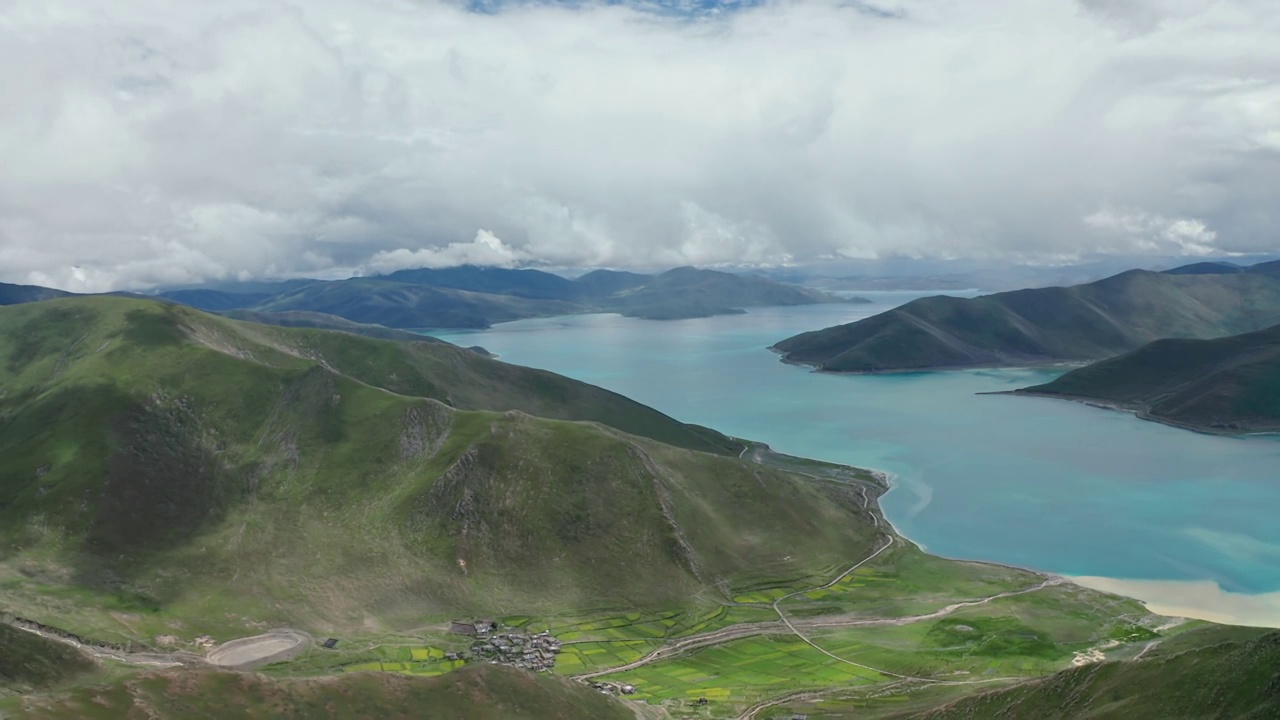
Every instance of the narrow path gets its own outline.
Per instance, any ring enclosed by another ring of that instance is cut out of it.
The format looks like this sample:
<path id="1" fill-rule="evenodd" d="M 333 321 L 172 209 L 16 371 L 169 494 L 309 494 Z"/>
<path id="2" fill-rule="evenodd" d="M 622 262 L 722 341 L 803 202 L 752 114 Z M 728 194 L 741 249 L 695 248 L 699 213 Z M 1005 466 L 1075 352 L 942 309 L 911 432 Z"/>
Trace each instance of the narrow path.
<path id="1" fill-rule="evenodd" d="M 954 603 L 936 611 L 920 615 L 880 618 L 817 618 L 792 620 L 780 613 L 780 621 L 737 624 L 706 633 L 682 638 L 654 650 L 643 657 L 627 664 L 573 676 L 573 679 L 583 680 L 630 671 L 654 663 L 670 659 L 692 650 L 751 637 L 792 633 L 825 654 L 843 662 L 890 676 L 913 680 L 839 658 L 814 645 L 799 629 L 827 629 L 878 626 L 899 626 L 941 618 L 964 608 L 985 604 L 998 599 L 1030 593 L 1065 582 L 1063 578 L 1051 578 L 1038 585 L 1020 590 L 1001 593 L 987 597 Z M 806 590 L 781 598 L 779 602 L 795 595 L 831 587 L 886 549 L 886 545 L 823 587 Z M 580 644 L 602 641 L 584 640 L 565 644 Z M 943 682 L 924 679 L 927 682 Z"/>
<path id="2" fill-rule="evenodd" d="M 849 688 L 830 688 L 832 689 L 795 692 L 761 701 L 750 707 L 739 716 L 737 720 L 753 720 L 759 713 L 768 708 L 792 702 L 823 699 L 833 697 L 851 697 L 862 696 L 859 691 Z M 880 696 L 889 694 L 893 691 L 910 684 L 908 680 L 877 687 L 877 692 L 865 697 Z"/>
<path id="3" fill-rule="evenodd" d="M 984 598 L 954 603 L 934 612 L 921 615 L 892 618 L 810 620 L 792 621 L 781 608 L 782 603 L 797 596 L 831 588 L 893 546 L 898 540 L 897 535 L 890 530 L 883 545 L 822 586 L 793 592 L 776 599 L 771 606 L 781 623 L 742 623 L 704 634 L 681 639 L 657 649 L 637 660 L 620 666 L 573 676 L 578 681 L 625 672 L 677 656 L 687 651 L 753 636 L 773 634 L 786 630 L 814 649 L 833 660 L 904 682 L 953 685 L 988 683 L 1009 680 L 1004 678 L 962 681 L 948 681 L 904 675 L 854 662 L 836 655 L 818 645 L 798 628 L 831 628 L 882 625 L 903 625 L 940 618 L 964 608 L 985 604 L 998 599 L 1025 594 L 1067 582 L 1062 578 L 1050 578 L 1034 587 L 1001 593 Z M 875 526 L 881 527 L 880 516 L 871 509 L 865 483 L 857 483 L 864 508 L 870 515 Z M 832 479 L 786 468 L 787 472 L 831 483 Z M 751 448 L 749 444 L 739 455 L 741 460 Z M 771 704 L 762 704 L 755 712 Z"/>
<path id="4" fill-rule="evenodd" d="M 1161 641 L 1158 640 L 1147 643 L 1137 655 L 1132 659 L 1135 661 L 1142 659 L 1145 654 L 1160 644 Z"/>

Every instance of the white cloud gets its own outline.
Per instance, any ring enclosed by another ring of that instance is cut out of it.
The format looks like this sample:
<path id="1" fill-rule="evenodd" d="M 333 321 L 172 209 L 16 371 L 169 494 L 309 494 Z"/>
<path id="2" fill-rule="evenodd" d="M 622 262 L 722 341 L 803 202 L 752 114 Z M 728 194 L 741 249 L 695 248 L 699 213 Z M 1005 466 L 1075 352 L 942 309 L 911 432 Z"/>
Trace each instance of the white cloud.
<path id="1" fill-rule="evenodd" d="M 526 253 L 509 246 L 491 232 L 481 229 L 472 241 L 467 243 L 451 243 L 443 248 L 427 248 L 412 250 L 404 248 L 376 253 L 368 262 L 368 268 L 378 273 L 387 273 L 406 268 L 428 268 L 451 267 L 466 264 L 503 267 L 514 267 L 520 262 L 534 259 Z"/>
<path id="2" fill-rule="evenodd" d="M 1084 224 L 1098 235 L 1105 244 L 1098 247 L 1098 251 L 1108 251 L 1118 254 L 1135 254 L 1205 256 L 1216 254 L 1230 254 L 1215 247 L 1217 233 L 1209 228 L 1200 220 L 1192 218 L 1169 218 L 1136 210 L 1118 210 L 1111 208 L 1104 208 L 1084 218 Z"/>
<path id="3" fill-rule="evenodd" d="M 882 4 L 781 0 L 695 19 L 616 5 L 521 4 L 486 14 L 430 0 L 228 0 L 224 2 L 7 0 L 0 19 L 0 280 L 46 282 L 76 289 L 104 289 L 213 278 L 336 272 L 466 259 L 608 266 L 801 261 L 825 256 L 1058 259 L 1098 252 L 1200 253 L 1274 250 L 1280 143 L 1280 15 L 1264 0 L 1080 0 L 902 0 Z M 497 246 L 471 239 L 480 227 L 492 229 Z"/>

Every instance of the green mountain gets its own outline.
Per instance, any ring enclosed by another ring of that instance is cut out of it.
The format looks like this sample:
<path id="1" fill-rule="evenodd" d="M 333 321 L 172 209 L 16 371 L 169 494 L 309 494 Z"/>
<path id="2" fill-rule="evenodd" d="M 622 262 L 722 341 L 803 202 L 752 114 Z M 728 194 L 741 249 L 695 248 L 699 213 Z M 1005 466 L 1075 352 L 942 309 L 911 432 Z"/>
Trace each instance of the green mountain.
<path id="1" fill-rule="evenodd" d="M 1095 363 L 1068 373 L 1050 383 L 1017 391 L 1021 394 L 1078 399 L 1108 403 L 1137 412 L 1142 417 L 1204 431 L 1231 432 L 1267 432 L 1280 430 L 1280 324 L 1266 330 L 1211 340 L 1159 340 L 1130 353 Z"/>
<path id="2" fill-rule="evenodd" d="M 1126 352 L 1163 337 L 1210 338 L 1261 329 L 1280 322 L 1280 277 L 1272 277 L 1266 264 L 1242 272 L 1194 273 L 1132 271 L 1086 285 L 1014 291 L 967 299 L 940 296 L 923 298 L 865 320 L 794 336 L 773 346 L 786 362 L 809 365 L 827 372 L 862 372 L 1008 365 L 1101 359 Z"/>
<path id="3" fill-rule="evenodd" d="M 920 720 L 985 720 L 989 718 L 1034 718 L 1038 720 L 1164 720 L 1175 718 L 1242 720 L 1280 717 L 1280 633 L 1255 631 L 1223 632 L 1216 630 L 1184 638 L 1198 644 L 1186 650 L 1187 642 L 1170 644 L 1168 649 L 1157 648 L 1140 660 L 1094 664 L 1070 669 L 1038 681 L 962 699 L 933 711 L 911 716 Z"/>
<path id="4" fill-rule="evenodd" d="M 0 283 L 0 306 L 34 302 L 69 296 L 71 293 L 46 287 Z"/>
<path id="5" fill-rule="evenodd" d="M 121 631 L 107 616 L 116 609 L 139 615 L 134 626 L 162 633 L 169 622 L 213 622 L 243 628 L 241 618 L 314 627 L 394 626 L 452 612 L 491 613 L 570 608 L 680 604 L 701 593 L 721 593 L 756 579 L 761 561 L 787 556 L 791 573 L 816 574 L 839 559 L 867 552 L 878 539 L 853 488 L 813 483 L 809 478 L 736 460 L 742 446 L 711 431 L 684 425 L 618 395 L 548 373 L 515 367 L 446 344 L 381 341 L 343 333 L 252 325 L 152 301 L 96 296 L 17 306 L 0 311 L 0 546 L 8 553 L 0 568 L 0 604 L 41 609 L 36 618 L 94 636 Z"/>
<path id="6" fill-rule="evenodd" d="M 324 717 L 409 716 L 566 718 L 619 716 L 619 706 L 583 683 L 599 681 L 647 704 L 636 711 L 682 718 L 733 717 L 807 693 L 856 692 L 897 713 L 896 694 L 977 677 L 945 699 L 1060 670 L 1085 653 L 1137 653 L 1147 642 L 1180 642 L 1138 603 L 1016 568 L 935 558 L 897 537 L 875 507 L 883 485 L 863 471 L 779 455 L 673 419 L 610 392 L 545 372 L 512 366 L 445 343 L 374 339 L 351 333 L 240 322 L 167 302 L 97 295 L 0 308 L 0 586 L 0 609 L 100 642 L 127 643 L 132 650 L 101 660 L 102 679 L 40 637 L 0 635 L 0 667 L 29 698 L 0 698 L 0 715 L 19 704 L 32 717 Z M 138 662 L 217 660 L 200 635 L 226 642 L 273 628 L 296 628 L 342 641 L 336 648 L 313 645 L 255 675 L 191 669 L 139 674 Z M 449 653 L 481 651 L 448 620 L 483 618 L 564 641 L 552 670 L 580 684 L 475 662 L 465 667 Z"/>
<path id="7" fill-rule="evenodd" d="M 144 717 L 153 720 L 257 720 L 262 718 L 308 720 L 358 720 L 366 717 L 393 720 L 630 720 L 637 717 L 629 708 L 585 685 L 552 677 L 535 675 L 508 667 L 477 663 L 438 678 L 370 673 L 347 674 L 336 678 L 280 680 L 262 676 L 219 671 L 166 671 L 149 673 L 120 684 L 83 688 L 63 697 L 28 700 L 26 717 L 60 720 L 84 720 Z"/>

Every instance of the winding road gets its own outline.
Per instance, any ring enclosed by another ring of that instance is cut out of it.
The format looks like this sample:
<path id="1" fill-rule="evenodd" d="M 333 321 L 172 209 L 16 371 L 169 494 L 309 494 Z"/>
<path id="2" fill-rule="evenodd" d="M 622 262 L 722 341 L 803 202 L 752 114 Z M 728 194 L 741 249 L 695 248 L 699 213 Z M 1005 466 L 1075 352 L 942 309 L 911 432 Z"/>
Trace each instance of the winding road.
<path id="1" fill-rule="evenodd" d="M 836 655 L 814 642 L 802 629 L 818 629 L 869 626 L 902 625 L 938 619 L 966 608 L 982 605 L 1000 599 L 1022 595 L 1069 582 L 1063 577 L 1050 577 L 1032 587 L 954 603 L 933 612 L 911 616 L 884 618 L 820 618 L 793 620 L 783 611 L 782 604 L 795 597 L 832 587 L 891 548 L 900 538 L 891 530 L 886 532 L 883 544 L 870 554 L 854 563 L 828 583 L 818 587 L 794 591 L 775 600 L 771 606 L 780 619 L 776 622 L 741 623 L 710 632 L 679 639 L 655 650 L 639 659 L 624 665 L 574 676 L 576 680 L 586 680 L 629 671 L 657 662 L 664 661 L 690 651 L 753 636 L 789 633 L 824 655 L 836 661 L 896 680 L 880 690 L 908 685 L 970 685 L 1003 682 L 1016 679 L 1001 677 L 966 680 L 944 680 L 906 675 L 858 663 Z M 759 702 L 746 710 L 737 720 L 752 720 L 763 710 L 788 702 L 805 699 L 814 699 L 849 691 L 848 687 L 793 693 Z M 865 484 L 857 482 L 863 506 L 878 529 L 882 527 L 881 518 L 872 508 Z M 828 482 L 833 480 L 786 468 L 789 472 Z M 751 461 L 763 464 L 754 452 Z M 738 457 L 745 459 L 749 446 Z"/>

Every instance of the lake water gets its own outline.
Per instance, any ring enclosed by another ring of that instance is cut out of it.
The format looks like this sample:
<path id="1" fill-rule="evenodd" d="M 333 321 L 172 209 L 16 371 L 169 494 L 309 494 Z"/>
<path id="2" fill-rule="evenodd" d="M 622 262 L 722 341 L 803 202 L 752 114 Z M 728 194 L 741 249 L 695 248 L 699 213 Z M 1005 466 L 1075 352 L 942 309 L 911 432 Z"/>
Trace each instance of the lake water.
<path id="1" fill-rule="evenodd" d="M 614 390 L 683 420 L 767 443 L 781 452 L 884 470 L 896 475 L 897 487 L 882 500 L 886 514 L 902 533 L 939 555 L 1003 562 L 1068 575 L 1150 580 L 1211 581 L 1230 593 L 1280 592 L 1280 441 L 1275 438 L 1230 438 L 1201 435 L 1070 402 L 1032 398 L 977 395 L 1048 381 L 1058 373 L 1050 370 L 986 370 L 834 377 L 783 364 L 766 347 L 795 333 L 855 320 L 919 296 L 915 293 L 867 293 L 877 304 L 756 309 L 744 315 L 658 323 L 605 314 L 510 322 L 485 331 L 434 333 L 458 344 L 482 345 L 509 362 L 547 369 Z"/>

